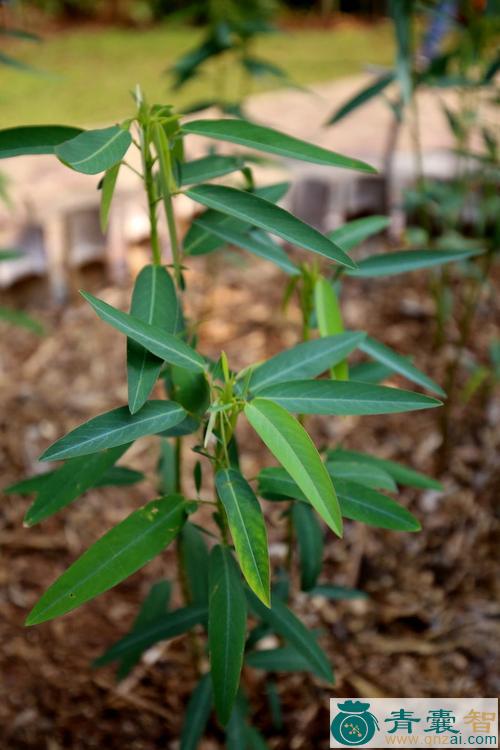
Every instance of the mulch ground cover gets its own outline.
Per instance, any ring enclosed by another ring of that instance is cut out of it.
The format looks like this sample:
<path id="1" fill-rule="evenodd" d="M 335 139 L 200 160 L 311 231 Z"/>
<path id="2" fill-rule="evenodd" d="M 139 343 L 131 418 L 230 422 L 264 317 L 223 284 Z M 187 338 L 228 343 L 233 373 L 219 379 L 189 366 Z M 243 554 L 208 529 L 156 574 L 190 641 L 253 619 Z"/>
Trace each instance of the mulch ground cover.
<path id="1" fill-rule="evenodd" d="M 265 734 L 271 748 L 328 748 L 328 698 L 333 697 L 496 696 L 500 691 L 498 659 L 500 649 L 497 497 L 499 485 L 494 458 L 500 442 L 499 405 L 491 392 L 477 395 L 466 407 L 458 402 L 453 411 L 453 451 L 446 471 L 439 476 L 444 492 L 403 490 L 399 499 L 419 517 L 424 530 L 417 534 L 392 533 L 347 522 L 343 541 L 329 535 L 321 581 L 363 589 L 369 597 L 335 602 L 294 593 L 294 609 L 310 627 L 322 629 L 322 642 L 335 666 L 336 684 L 333 689 L 303 674 L 272 676 L 281 701 L 282 726 L 270 709 L 263 673 L 246 668 L 244 678 L 256 726 Z M 151 583 L 162 578 L 175 579 L 175 558 L 171 549 L 121 585 L 65 617 L 28 630 L 22 626 L 25 615 L 43 591 L 89 544 L 140 504 L 156 496 L 154 473 L 157 457 L 156 440 L 147 438 L 134 445 L 124 458 L 126 465 L 146 471 L 146 481 L 131 488 L 108 488 L 91 491 L 56 516 L 29 530 L 21 525 L 29 500 L 14 495 L 2 498 L 0 536 L 1 621 L 0 747 L 12 750 L 31 748 L 52 750 L 177 748 L 184 707 L 196 678 L 186 637 L 154 646 L 123 684 L 116 684 L 112 668 L 94 670 L 90 661 L 127 631 Z M 31 310 L 48 328 L 45 338 L 2 325 L 0 336 L 0 459 L 2 487 L 37 470 L 36 458 L 48 444 L 80 422 L 126 401 L 124 340 L 76 298 L 59 313 L 47 308 L 40 287 Z M 299 311 L 292 305 L 285 315 L 280 308 L 281 273 L 265 262 L 227 253 L 194 260 L 188 275 L 190 311 L 199 321 L 200 347 L 209 356 L 224 348 L 233 367 L 240 368 L 299 341 Z M 413 354 L 417 365 L 441 382 L 453 344 L 436 353 L 433 348 L 433 308 L 423 275 L 414 274 L 383 281 L 350 280 L 345 285 L 344 306 L 348 327 L 367 330 L 402 353 Z M 377 417 L 318 418 L 311 422 L 318 444 L 337 444 L 406 462 L 418 470 L 434 473 L 440 443 L 437 410 Z M 495 296 L 487 291 L 478 309 L 471 351 L 482 363 L 495 332 Z M 239 436 L 244 470 L 250 477 L 271 460 L 265 449 L 243 425 Z M 106 288 L 101 271 L 85 272 L 82 285 L 110 303 L 126 309 L 131 289 Z M 283 563 L 284 524 L 279 507 L 267 503 L 273 564 Z M 212 719 L 203 748 L 220 748 L 223 736 Z M 22 304 L 22 288 L 7 295 Z M 174 605 L 181 602 L 180 591 L 174 589 Z M 191 468 L 195 459 L 186 451 L 187 466 Z"/>

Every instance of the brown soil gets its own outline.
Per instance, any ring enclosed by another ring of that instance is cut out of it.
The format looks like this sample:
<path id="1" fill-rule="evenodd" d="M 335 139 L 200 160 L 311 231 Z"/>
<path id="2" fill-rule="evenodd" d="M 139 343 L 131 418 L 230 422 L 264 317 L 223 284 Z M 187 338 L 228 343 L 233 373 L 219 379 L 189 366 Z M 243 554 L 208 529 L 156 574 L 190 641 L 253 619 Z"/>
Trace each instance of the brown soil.
<path id="1" fill-rule="evenodd" d="M 348 522 L 344 541 L 329 536 L 321 581 L 362 588 L 370 598 L 336 603 L 295 595 L 294 608 L 309 626 L 323 629 L 322 641 L 336 668 L 336 684 L 333 689 L 303 674 L 275 676 L 282 703 L 283 729 L 273 725 L 262 673 L 247 669 L 244 676 L 256 726 L 265 734 L 271 748 L 328 748 L 328 699 L 332 696 L 492 696 L 500 691 L 499 673 L 498 536 L 494 458 L 499 442 L 498 405 L 486 391 L 454 411 L 453 450 L 448 469 L 441 477 L 444 493 L 403 490 L 399 499 L 422 519 L 423 531 L 418 534 L 396 534 Z M 0 747 L 10 749 L 79 750 L 85 748 L 141 750 L 177 747 L 183 709 L 195 679 L 186 638 L 155 646 L 123 685 L 115 684 L 112 668 L 95 671 L 89 662 L 129 629 L 138 605 L 155 579 L 175 577 L 173 552 L 167 552 L 124 583 L 66 617 L 28 630 L 22 628 L 25 615 L 48 584 L 97 537 L 138 505 L 154 497 L 155 440 L 140 440 L 125 457 L 125 464 L 147 471 L 149 480 L 135 487 L 93 490 L 59 514 L 30 530 L 21 527 L 28 500 L 12 495 L 2 500 L 1 624 Z M 43 339 L 2 325 L 0 344 L 2 409 L 0 425 L 1 485 L 6 485 L 36 470 L 36 457 L 53 440 L 86 418 L 125 402 L 124 340 L 98 320 L 87 306 L 77 300 L 58 314 L 41 306 L 34 311 L 50 331 Z M 285 318 L 279 309 L 282 276 L 270 264 L 229 253 L 194 261 L 189 275 L 191 312 L 200 319 L 200 347 L 209 356 L 224 348 L 234 366 L 239 368 L 298 341 L 298 312 L 292 307 Z M 422 275 L 412 275 L 383 282 L 347 281 L 344 302 L 349 327 L 368 330 L 403 353 L 413 353 L 417 364 L 440 381 L 452 345 L 437 354 L 432 349 L 432 306 Z M 319 443 L 337 443 L 405 461 L 419 470 L 433 472 L 440 440 L 436 410 L 384 417 L 317 419 L 313 428 Z M 471 352 L 484 364 L 487 346 L 496 333 L 494 294 L 486 293 L 479 307 Z M 244 427 L 239 435 L 245 471 L 251 476 L 271 459 Z M 126 308 L 130 290 L 103 288 L 98 274 L 88 274 L 84 286 L 116 306 Z M 275 506 L 267 508 L 274 563 L 281 562 L 283 526 Z M 212 719 L 203 748 L 221 747 L 222 734 Z"/>

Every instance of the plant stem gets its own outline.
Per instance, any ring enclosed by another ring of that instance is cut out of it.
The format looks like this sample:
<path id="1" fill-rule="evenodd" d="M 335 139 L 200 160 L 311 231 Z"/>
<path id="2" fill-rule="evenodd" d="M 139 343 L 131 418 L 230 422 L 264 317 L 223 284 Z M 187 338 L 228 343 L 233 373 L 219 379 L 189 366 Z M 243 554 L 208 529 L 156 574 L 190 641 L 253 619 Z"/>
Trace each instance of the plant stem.
<path id="1" fill-rule="evenodd" d="M 178 289 L 182 291 L 183 287 L 182 280 L 182 268 L 181 250 L 177 232 L 173 207 L 172 197 L 170 192 L 163 197 L 165 211 L 170 239 L 176 284 Z"/>
<path id="2" fill-rule="evenodd" d="M 141 128 L 141 152 L 143 167 L 144 180 L 148 204 L 148 210 L 150 226 L 152 256 L 154 265 L 161 265 L 162 260 L 161 255 L 161 250 L 159 242 L 158 229 L 156 210 L 156 195 L 153 174 L 153 161 L 149 146 L 149 137 L 146 129 Z"/>

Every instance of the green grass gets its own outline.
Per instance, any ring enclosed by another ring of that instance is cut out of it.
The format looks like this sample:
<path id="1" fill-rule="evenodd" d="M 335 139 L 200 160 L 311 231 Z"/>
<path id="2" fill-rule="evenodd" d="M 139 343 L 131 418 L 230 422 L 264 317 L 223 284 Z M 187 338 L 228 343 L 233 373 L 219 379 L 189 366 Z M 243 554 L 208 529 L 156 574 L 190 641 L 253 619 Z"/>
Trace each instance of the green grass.
<path id="1" fill-rule="evenodd" d="M 9 45 L 8 52 L 24 62 L 35 66 L 46 74 L 36 75 L 1 67 L 0 102 L 2 128 L 19 124 L 58 123 L 89 125 L 115 121 L 131 112 L 130 90 L 139 82 L 150 101 L 170 102 L 181 108 L 198 99 L 212 98 L 214 87 L 221 85 L 221 75 L 215 69 L 192 82 L 180 92 L 169 93 L 170 80 L 165 71 L 179 55 L 194 45 L 202 32 L 191 28 L 169 25 L 147 30 L 108 29 L 59 32 L 47 38 L 40 44 L 18 42 Z M 384 65 L 391 63 L 393 50 L 390 26 L 384 24 L 375 26 L 352 25 L 336 30 L 298 30 L 269 36 L 259 41 L 256 53 L 283 67 L 298 84 L 308 84 L 360 73 L 367 62 Z M 241 74 L 229 63 L 225 86 L 227 96 L 235 96 L 241 83 Z M 252 89 L 261 90 L 271 87 L 269 80 Z"/>

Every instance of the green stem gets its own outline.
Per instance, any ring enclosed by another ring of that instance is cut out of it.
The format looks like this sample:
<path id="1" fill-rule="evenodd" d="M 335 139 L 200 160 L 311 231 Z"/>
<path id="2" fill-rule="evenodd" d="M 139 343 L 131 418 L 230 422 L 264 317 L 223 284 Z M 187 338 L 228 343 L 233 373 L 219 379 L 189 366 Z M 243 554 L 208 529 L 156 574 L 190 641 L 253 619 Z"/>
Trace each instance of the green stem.
<path id="1" fill-rule="evenodd" d="M 181 250 L 177 232 L 173 207 L 172 197 L 170 193 L 164 195 L 164 205 L 170 239 L 176 284 L 179 290 L 183 289 L 182 280 L 182 263 Z"/>
<path id="2" fill-rule="evenodd" d="M 153 161 L 149 146 L 149 138 L 147 130 L 143 128 L 141 130 L 141 152 L 143 167 L 143 173 L 148 205 L 153 263 L 155 265 L 161 265 L 162 262 L 158 231 L 158 227 L 156 209 L 156 194 L 153 173 Z"/>

